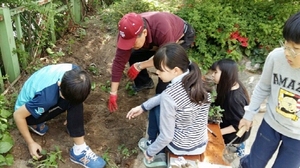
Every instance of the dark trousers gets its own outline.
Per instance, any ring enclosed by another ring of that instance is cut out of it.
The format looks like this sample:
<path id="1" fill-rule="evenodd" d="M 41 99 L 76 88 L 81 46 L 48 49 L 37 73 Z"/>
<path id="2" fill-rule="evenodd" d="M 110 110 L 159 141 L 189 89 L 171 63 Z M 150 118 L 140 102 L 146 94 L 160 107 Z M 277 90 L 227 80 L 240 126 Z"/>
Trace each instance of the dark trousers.
<path id="1" fill-rule="evenodd" d="M 249 154 L 241 158 L 241 164 L 242 168 L 265 168 L 268 162 L 275 152 L 278 147 L 278 153 L 272 168 L 300 168 L 300 141 L 283 135 L 278 132 L 268 125 L 264 119 L 259 128 L 254 142 L 252 146 Z"/>
<path id="2" fill-rule="evenodd" d="M 152 144 L 156 139 L 157 137 L 160 132 L 159 130 L 160 122 L 160 106 L 160 105 L 153 108 L 149 111 L 148 120 L 148 128 L 147 132 L 149 137 L 147 137 L 149 138 L 147 139 L 151 141 Z M 164 149 L 163 149 L 158 153 L 164 153 Z"/>
<path id="3" fill-rule="evenodd" d="M 155 141 L 159 133 L 159 129 L 160 115 L 160 106 L 157 106 L 153 108 L 149 111 L 148 120 L 148 128 L 147 132 L 149 137 L 148 140 L 151 140 L 152 144 Z"/>
<path id="4" fill-rule="evenodd" d="M 187 29 L 185 33 L 184 32 L 184 36 L 179 40 L 183 40 L 183 43 L 180 44 L 183 48 L 187 50 L 189 48 L 192 46 L 195 40 L 195 31 L 194 29 L 190 24 L 186 23 L 187 27 Z"/>
<path id="5" fill-rule="evenodd" d="M 71 105 L 65 100 L 61 98 L 60 98 L 57 105 L 51 108 L 47 111 L 43 113 L 40 117 L 36 119 L 32 115 L 27 117 L 26 120 L 28 125 L 36 125 L 52 119 L 61 114 L 67 111 L 67 129 L 71 137 L 79 137 L 84 136 L 85 132 L 84 133 L 84 128 L 83 109 L 83 105 L 82 103 L 77 105 Z"/>

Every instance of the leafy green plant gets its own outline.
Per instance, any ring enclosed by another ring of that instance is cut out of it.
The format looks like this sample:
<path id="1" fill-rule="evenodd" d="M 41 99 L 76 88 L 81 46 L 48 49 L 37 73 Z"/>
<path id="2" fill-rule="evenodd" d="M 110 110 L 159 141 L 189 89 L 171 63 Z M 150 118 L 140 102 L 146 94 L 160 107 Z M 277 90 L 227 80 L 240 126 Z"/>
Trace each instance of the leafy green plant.
<path id="1" fill-rule="evenodd" d="M 109 93 L 111 89 L 110 86 L 110 81 L 109 80 L 105 82 L 107 83 L 101 85 L 101 90 L 107 93 Z"/>
<path id="2" fill-rule="evenodd" d="M 97 83 L 93 82 L 91 84 L 91 90 L 95 90 L 96 88 L 96 84 Z"/>
<path id="3" fill-rule="evenodd" d="M 210 107 L 208 115 L 208 122 L 218 123 L 222 122 L 223 111 L 225 111 L 219 106 L 214 105 L 215 97 L 217 96 L 217 92 L 214 90 L 212 90 L 211 95 L 211 101 L 212 105 Z"/>
<path id="4" fill-rule="evenodd" d="M 133 89 L 132 85 L 133 87 L 133 82 L 127 82 L 125 88 L 129 96 L 133 96 L 137 94 L 137 92 Z"/>
<path id="5" fill-rule="evenodd" d="M 219 106 L 214 106 L 214 105 L 210 107 L 208 115 L 208 121 L 211 122 L 219 123 L 222 122 L 223 111 L 225 111 Z"/>
<path id="6" fill-rule="evenodd" d="M 138 13 L 152 11 L 169 11 L 171 12 L 177 10 L 180 5 L 181 5 L 182 1 L 180 0 L 165 1 L 153 0 L 149 1 L 139 0 L 135 1 L 129 0 L 116 0 L 118 1 L 113 1 L 115 2 L 108 7 L 110 8 L 99 9 L 99 12 L 101 16 L 101 18 L 108 28 L 114 32 L 117 30 L 117 26 L 116 26 L 120 18 L 124 15 L 130 12 L 134 12 Z"/>
<path id="7" fill-rule="evenodd" d="M 34 158 L 29 160 L 28 165 L 28 166 L 38 168 L 49 168 L 51 167 L 58 168 L 58 165 L 59 161 L 65 162 L 64 161 L 62 158 L 61 153 L 62 152 L 57 145 L 56 147 L 55 145 L 55 150 L 53 151 L 48 152 L 45 150 L 43 150 L 39 153 L 43 156 L 42 157 L 41 159 Z"/>
<path id="8" fill-rule="evenodd" d="M 106 162 L 110 162 L 110 159 L 108 151 L 109 151 L 109 147 L 103 154 L 102 157 Z"/>
<path id="9" fill-rule="evenodd" d="M 193 58 L 204 69 L 208 69 L 213 62 L 222 58 L 230 58 L 236 61 L 240 61 L 245 56 L 249 58 L 253 63 L 263 63 L 268 53 L 276 47 L 279 47 L 278 40 L 282 39 L 282 27 L 285 21 L 290 15 L 295 13 L 299 10 L 298 6 L 300 2 L 295 0 L 290 1 L 282 0 L 271 0 L 267 1 L 261 0 L 242 0 L 237 3 L 235 1 L 221 0 L 187 0 L 175 14 L 187 21 L 194 27 L 196 32 L 195 47 L 189 51 L 189 56 Z"/>
<path id="10" fill-rule="evenodd" d="M 31 74 L 42 68 L 44 65 L 41 61 L 40 59 L 36 59 L 36 60 L 26 67 L 25 71 L 30 74 Z"/>
<path id="11" fill-rule="evenodd" d="M 137 152 L 137 150 L 136 149 L 130 150 L 123 144 L 119 146 L 118 145 L 118 150 L 121 155 L 122 155 L 123 159 L 129 158 L 132 154 L 136 154 Z"/>
<path id="12" fill-rule="evenodd" d="M 107 167 L 112 168 L 118 168 L 118 166 L 113 162 L 112 161 L 110 158 L 109 153 L 109 149 L 110 148 L 106 149 L 102 156 L 102 158 L 106 161 L 107 165 Z"/>
<path id="13" fill-rule="evenodd" d="M 68 55 L 71 55 L 72 53 L 72 46 L 75 42 L 74 38 L 70 38 L 67 43 L 68 43 L 67 49 L 66 50 Z"/>
<path id="14" fill-rule="evenodd" d="M 3 96 L 5 95 L 0 95 L 0 139 L 0 167 L 6 165 L 12 165 L 13 163 L 13 157 L 9 152 L 11 149 L 14 143 L 14 142 L 9 132 L 9 128 L 12 127 L 11 123 L 10 121 L 12 117 L 12 113 L 10 107 L 12 106 L 8 105 L 11 103 Z"/>
<path id="15" fill-rule="evenodd" d="M 86 35 L 86 30 L 83 28 L 78 28 L 76 31 L 75 37 L 76 35 L 80 40 L 84 38 Z"/>
<path id="16" fill-rule="evenodd" d="M 99 75 L 99 67 L 98 69 L 94 63 L 93 63 L 89 65 L 88 70 L 94 75 Z"/>

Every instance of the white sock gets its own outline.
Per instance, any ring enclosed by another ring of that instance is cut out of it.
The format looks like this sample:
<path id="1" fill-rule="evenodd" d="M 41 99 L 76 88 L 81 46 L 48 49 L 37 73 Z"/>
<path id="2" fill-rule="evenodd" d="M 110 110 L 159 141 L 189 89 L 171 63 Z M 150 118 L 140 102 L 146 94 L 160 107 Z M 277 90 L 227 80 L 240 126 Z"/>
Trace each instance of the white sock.
<path id="1" fill-rule="evenodd" d="M 73 149 L 75 155 L 80 155 L 82 151 L 86 149 L 87 146 L 85 142 L 83 144 L 79 145 L 74 144 Z"/>

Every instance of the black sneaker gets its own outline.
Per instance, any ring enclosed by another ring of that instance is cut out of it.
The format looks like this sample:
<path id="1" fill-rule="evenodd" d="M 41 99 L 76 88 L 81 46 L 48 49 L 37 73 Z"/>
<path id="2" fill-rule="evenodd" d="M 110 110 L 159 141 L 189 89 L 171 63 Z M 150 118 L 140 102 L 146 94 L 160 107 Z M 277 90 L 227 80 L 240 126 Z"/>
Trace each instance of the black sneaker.
<path id="1" fill-rule="evenodd" d="M 152 80 L 151 79 L 148 83 L 142 86 L 140 86 L 136 87 L 135 84 L 133 84 L 132 89 L 136 92 L 138 92 L 142 90 L 149 89 L 153 89 L 154 88 L 154 84 Z"/>

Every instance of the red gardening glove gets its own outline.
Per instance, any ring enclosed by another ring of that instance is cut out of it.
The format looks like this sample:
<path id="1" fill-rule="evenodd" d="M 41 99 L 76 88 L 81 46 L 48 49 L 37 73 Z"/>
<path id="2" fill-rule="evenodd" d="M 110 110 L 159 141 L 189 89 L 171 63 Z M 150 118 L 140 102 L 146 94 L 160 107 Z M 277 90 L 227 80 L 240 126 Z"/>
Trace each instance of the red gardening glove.
<path id="1" fill-rule="evenodd" d="M 111 113 L 117 110 L 118 109 L 117 102 L 117 95 L 115 94 L 110 94 L 110 95 L 108 103 L 108 108 Z"/>
<path id="2" fill-rule="evenodd" d="M 131 66 L 128 71 L 127 74 L 130 79 L 133 80 L 136 78 L 140 71 L 140 70 L 135 67 L 135 64 L 131 65 Z"/>

